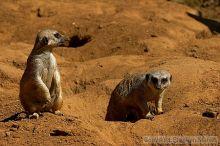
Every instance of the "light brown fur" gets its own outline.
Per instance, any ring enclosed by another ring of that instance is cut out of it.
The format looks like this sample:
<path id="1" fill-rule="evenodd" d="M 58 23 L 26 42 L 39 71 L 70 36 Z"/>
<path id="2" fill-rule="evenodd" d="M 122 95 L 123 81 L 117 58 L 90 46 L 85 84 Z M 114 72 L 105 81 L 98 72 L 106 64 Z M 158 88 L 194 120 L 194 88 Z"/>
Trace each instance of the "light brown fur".
<path id="1" fill-rule="evenodd" d="M 156 111 L 157 109 L 157 114 L 159 114 L 163 113 L 162 106 L 162 101 L 164 94 L 164 92 L 169 85 L 170 85 L 172 77 L 169 72 L 168 72 L 164 70 L 160 70 L 156 71 L 152 71 L 144 74 L 141 74 L 133 75 L 122 80 L 116 87 L 112 93 L 107 110 L 106 119 L 108 121 L 124 121 L 129 120 L 130 116 L 136 119 L 130 119 L 133 120 L 137 120 L 143 118 L 153 118 L 153 114 L 152 116 L 147 102 L 150 101 L 155 101 Z M 158 82 L 156 84 L 155 82 L 158 78 Z M 166 79 L 166 83 L 164 82 Z"/>
<path id="2" fill-rule="evenodd" d="M 56 60 L 52 53 L 53 48 L 63 45 L 65 41 L 64 36 L 54 30 L 44 30 L 39 32 L 36 39 L 34 47 L 27 60 L 27 65 L 23 75 L 20 82 L 20 95 L 19 93 L 21 103 L 26 112 L 38 118 L 39 116 L 38 114 L 45 111 L 51 111 L 57 114 L 61 114 L 60 110 L 62 106 L 63 102 L 62 98 L 62 94 L 59 71 L 57 65 Z"/>

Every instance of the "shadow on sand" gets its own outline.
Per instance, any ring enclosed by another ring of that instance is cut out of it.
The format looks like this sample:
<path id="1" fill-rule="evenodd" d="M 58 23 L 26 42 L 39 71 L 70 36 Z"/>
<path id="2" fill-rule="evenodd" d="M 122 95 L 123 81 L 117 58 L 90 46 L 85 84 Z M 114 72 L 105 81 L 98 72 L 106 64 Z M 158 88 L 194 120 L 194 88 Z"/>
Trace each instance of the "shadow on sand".
<path id="1" fill-rule="evenodd" d="M 203 17 L 201 12 L 199 12 L 199 16 L 192 14 L 187 12 L 187 15 L 202 23 L 208 27 L 212 33 L 212 34 L 216 34 L 220 33 L 220 23 L 214 20 L 208 19 Z"/>
<path id="2" fill-rule="evenodd" d="M 20 113 L 16 113 L 12 115 L 11 116 L 4 119 L 0 121 L 0 122 L 4 122 L 15 121 L 20 121 L 22 119 L 27 118 L 27 114 L 24 112 L 18 112 Z"/>

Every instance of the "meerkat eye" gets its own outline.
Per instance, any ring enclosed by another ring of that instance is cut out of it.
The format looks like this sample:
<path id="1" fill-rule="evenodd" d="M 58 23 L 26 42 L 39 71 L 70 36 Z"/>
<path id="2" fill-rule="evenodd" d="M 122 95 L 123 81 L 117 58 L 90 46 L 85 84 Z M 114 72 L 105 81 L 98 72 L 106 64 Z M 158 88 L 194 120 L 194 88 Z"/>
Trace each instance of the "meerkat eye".
<path id="1" fill-rule="evenodd" d="M 151 79 L 154 84 L 156 84 L 158 81 L 158 79 L 154 77 L 151 78 Z"/>
<path id="2" fill-rule="evenodd" d="M 60 37 L 61 39 L 61 34 L 57 33 L 55 33 L 54 36 L 59 39 Z"/>
<path id="3" fill-rule="evenodd" d="M 165 83 L 169 80 L 167 78 L 163 78 L 161 81 L 163 83 Z"/>

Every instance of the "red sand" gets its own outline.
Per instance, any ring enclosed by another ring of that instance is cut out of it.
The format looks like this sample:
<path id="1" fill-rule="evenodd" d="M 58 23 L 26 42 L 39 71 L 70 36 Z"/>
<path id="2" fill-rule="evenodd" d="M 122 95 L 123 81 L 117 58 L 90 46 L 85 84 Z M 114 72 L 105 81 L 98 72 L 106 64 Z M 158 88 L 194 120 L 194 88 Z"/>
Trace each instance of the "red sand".
<path id="1" fill-rule="evenodd" d="M 33 46 L 37 32 L 45 28 L 55 29 L 70 37 L 75 35 L 81 37 L 90 36 L 92 41 L 82 42 L 81 47 L 56 48 L 54 52 L 61 72 L 64 103 L 62 110 L 65 116 L 61 117 L 46 112 L 39 120 L 29 119 L 24 119 L 17 121 L 0 122 L 0 146 L 9 145 L 50 145 L 54 146 L 65 145 L 143 145 L 143 136 L 150 135 L 185 135 L 192 136 L 205 135 L 220 136 L 220 119 L 203 117 L 202 113 L 207 110 L 220 112 L 220 36 L 212 35 L 207 26 L 188 16 L 186 12 L 197 14 L 196 10 L 182 5 L 164 0 L 114 0 L 110 1 L 104 0 L 89 1 L 83 0 L 51 0 L 47 3 L 43 0 L 8 0 L 1 2 L 0 19 L 0 111 L 0 119 L 5 119 L 18 112 L 23 111 L 19 101 L 19 82 L 24 71 L 26 60 Z M 153 121 L 142 119 L 135 123 L 123 122 L 108 122 L 104 120 L 111 92 L 117 84 L 125 75 L 142 72 L 158 68 L 166 69 L 172 73 L 173 77 L 172 85 L 167 91 L 163 105 L 165 113 L 157 116 Z M 67 131 L 71 136 L 49 136 L 55 130 Z"/>

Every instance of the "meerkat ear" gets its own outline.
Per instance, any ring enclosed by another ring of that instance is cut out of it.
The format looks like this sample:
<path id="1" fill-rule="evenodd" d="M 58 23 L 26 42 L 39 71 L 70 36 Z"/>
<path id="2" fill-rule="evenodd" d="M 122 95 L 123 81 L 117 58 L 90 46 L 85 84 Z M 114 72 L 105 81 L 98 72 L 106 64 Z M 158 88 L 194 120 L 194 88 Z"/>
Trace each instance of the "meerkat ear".
<path id="1" fill-rule="evenodd" d="M 47 37 L 43 37 L 42 40 L 43 44 L 48 44 L 48 40 Z"/>
<path id="2" fill-rule="evenodd" d="M 170 83 L 172 80 L 172 75 L 170 75 Z"/>
<path id="3" fill-rule="evenodd" d="M 149 76 L 148 72 L 145 76 L 146 81 L 150 80 L 149 79 L 150 74 Z"/>

